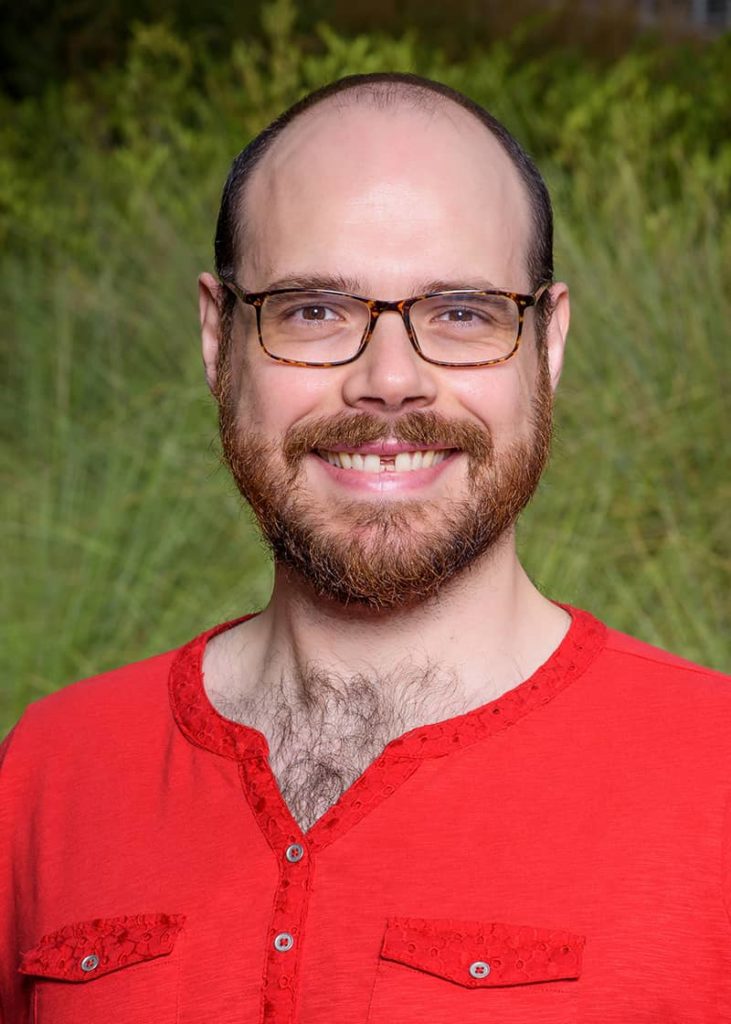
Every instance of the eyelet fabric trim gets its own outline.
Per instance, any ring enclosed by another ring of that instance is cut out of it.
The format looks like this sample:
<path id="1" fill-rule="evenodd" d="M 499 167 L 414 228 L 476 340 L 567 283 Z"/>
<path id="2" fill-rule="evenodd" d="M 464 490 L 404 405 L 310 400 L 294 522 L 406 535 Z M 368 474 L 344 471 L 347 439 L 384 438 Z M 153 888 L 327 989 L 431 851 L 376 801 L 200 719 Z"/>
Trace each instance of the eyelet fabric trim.
<path id="1" fill-rule="evenodd" d="M 406 918 L 393 918 L 388 921 L 380 957 L 432 974 L 468 988 L 486 988 L 573 979 L 580 977 L 585 937 L 568 931 L 492 922 L 488 923 Z M 481 970 L 470 972 L 476 965 Z"/>
<path id="2" fill-rule="evenodd" d="M 37 945 L 23 954 L 19 971 L 24 974 L 71 982 L 88 982 L 130 965 L 150 960 L 170 954 L 185 921 L 185 915 L 157 913 L 94 919 L 68 925 L 43 937 Z"/>

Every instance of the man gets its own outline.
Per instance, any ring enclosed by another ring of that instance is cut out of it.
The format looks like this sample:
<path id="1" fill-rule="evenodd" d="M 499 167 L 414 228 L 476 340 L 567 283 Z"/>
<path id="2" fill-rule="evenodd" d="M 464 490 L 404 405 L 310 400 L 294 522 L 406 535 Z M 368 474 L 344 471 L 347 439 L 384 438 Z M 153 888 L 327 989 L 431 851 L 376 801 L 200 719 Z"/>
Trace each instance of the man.
<path id="1" fill-rule="evenodd" d="M 535 490 L 548 451 L 553 393 L 560 375 L 569 318 L 568 287 L 552 280 L 550 201 L 536 168 L 504 128 L 465 98 L 429 80 L 393 74 L 347 78 L 312 95 L 274 122 L 236 159 L 225 189 L 216 238 L 217 278 L 204 272 L 199 282 L 204 368 L 219 409 L 224 455 L 275 556 L 272 600 L 261 614 L 211 629 L 181 649 L 67 688 L 30 708 L 6 743 L 1 786 L 6 819 L 0 854 L 7 891 L 3 913 L 0 994 L 5 1024 L 335 1022 L 339 1024 L 712 1022 L 731 1019 L 731 927 L 728 914 L 731 699 L 723 678 L 608 629 L 587 613 L 553 603 L 538 593 L 515 556 L 514 521 Z"/>

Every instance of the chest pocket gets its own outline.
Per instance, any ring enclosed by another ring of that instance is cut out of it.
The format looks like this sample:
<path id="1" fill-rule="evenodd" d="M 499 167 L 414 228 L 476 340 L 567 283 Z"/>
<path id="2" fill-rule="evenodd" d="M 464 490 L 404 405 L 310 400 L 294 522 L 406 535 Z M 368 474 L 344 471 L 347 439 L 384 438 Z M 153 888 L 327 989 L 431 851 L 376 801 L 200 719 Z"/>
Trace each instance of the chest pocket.
<path id="1" fill-rule="evenodd" d="M 31 985 L 31 1021 L 35 1024 L 174 1024 L 178 1021 L 179 938 L 185 919 L 183 915 L 141 914 L 109 918 L 103 918 L 72 924 L 44 937 L 36 946 L 23 954 L 20 969 Z"/>
<path id="2" fill-rule="evenodd" d="M 585 938 L 572 932 L 509 924 L 409 918 L 394 918 L 387 921 L 368 1018 L 369 1024 L 485 1024 L 570 1024 L 577 1020 L 577 998 Z"/>

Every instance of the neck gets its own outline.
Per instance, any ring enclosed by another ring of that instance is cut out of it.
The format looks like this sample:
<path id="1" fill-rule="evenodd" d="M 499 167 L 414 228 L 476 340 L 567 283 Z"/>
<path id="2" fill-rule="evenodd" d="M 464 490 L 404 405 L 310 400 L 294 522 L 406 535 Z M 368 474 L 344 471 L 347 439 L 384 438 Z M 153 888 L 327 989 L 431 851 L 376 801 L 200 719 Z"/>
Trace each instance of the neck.
<path id="1" fill-rule="evenodd" d="M 454 714 L 493 700 L 531 675 L 547 659 L 566 633 L 569 620 L 567 613 L 543 597 L 532 584 L 516 556 L 513 533 L 509 533 L 489 554 L 442 590 L 436 598 L 412 608 L 382 612 L 336 604 L 318 597 L 295 575 L 278 566 L 271 601 L 260 615 L 221 635 L 215 648 L 207 653 L 205 667 L 208 688 L 233 699 L 262 700 L 275 689 L 294 702 L 316 696 L 302 691 L 326 676 L 331 686 L 358 676 L 392 681 L 400 666 L 409 667 L 411 679 L 418 675 L 425 690 L 419 702 L 420 725 L 444 716 L 444 679 L 449 679 Z"/>

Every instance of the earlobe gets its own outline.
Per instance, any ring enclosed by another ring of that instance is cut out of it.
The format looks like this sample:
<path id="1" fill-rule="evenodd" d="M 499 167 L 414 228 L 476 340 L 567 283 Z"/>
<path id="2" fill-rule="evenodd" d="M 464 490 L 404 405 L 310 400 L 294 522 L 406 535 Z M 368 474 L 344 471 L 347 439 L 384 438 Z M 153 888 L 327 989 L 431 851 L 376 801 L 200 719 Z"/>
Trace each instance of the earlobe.
<path id="1" fill-rule="evenodd" d="M 570 319 L 570 303 L 568 286 L 562 282 L 557 282 L 550 289 L 553 306 L 551 318 L 547 328 L 545 341 L 548 358 L 552 390 L 556 390 L 562 370 L 566 343 Z"/>
<path id="2" fill-rule="evenodd" d="M 217 375 L 216 370 L 219 346 L 220 328 L 221 321 L 219 304 L 220 300 L 220 284 L 212 274 L 205 272 L 198 277 L 198 292 L 201 333 L 202 355 L 207 383 L 210 390 L 215 396 L 217 381 Z"/>

